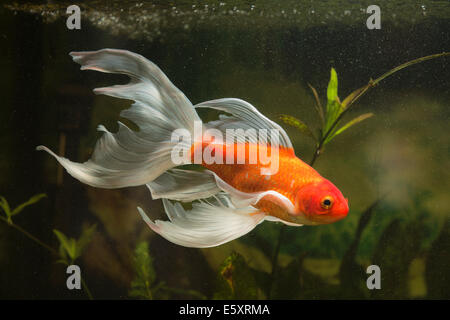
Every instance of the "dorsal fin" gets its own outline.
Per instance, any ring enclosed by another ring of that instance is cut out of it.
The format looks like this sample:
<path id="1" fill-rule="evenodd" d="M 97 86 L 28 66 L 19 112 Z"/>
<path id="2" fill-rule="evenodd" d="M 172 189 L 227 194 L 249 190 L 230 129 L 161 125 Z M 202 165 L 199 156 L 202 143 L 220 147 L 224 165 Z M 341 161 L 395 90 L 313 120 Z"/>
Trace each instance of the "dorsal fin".
<path id="1" fill-rule="evenodd" d="M 244 100 L 233 98 L 223 98 L 225 99 L 220 99 L 203 102 L 194 106 L 196 108 L 210 108 L 226 112 L 233 116 L 220 115 L 219 120 L 213 121 L 206 124 L 212 127 L 218 129 L 223 132 L 227 129 L 241 129 L 245 130 L 250 129 L 264 129 L 269 130 L 276 129 L 279 133 L 279 140 L 277 144 L 293 150 L 292 144 L 287 134 L 282 127 L 262 114 L 252 105 Z M 247 140 L 254 142 L 258 141 L 258 137 L 250 135 Z M 267 134 L 268 142 L 273 144 L 270 134 Z"/>

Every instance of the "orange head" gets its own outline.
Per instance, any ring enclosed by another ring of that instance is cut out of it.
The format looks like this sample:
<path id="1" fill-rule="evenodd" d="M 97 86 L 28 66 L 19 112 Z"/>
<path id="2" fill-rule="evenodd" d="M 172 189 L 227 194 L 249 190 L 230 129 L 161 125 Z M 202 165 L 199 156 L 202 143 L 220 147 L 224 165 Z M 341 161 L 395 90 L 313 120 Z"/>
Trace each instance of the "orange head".
<path id="1" fill-rule="evenodd" d="M 308 184 L 299 189 L 296 198 L 296 206 L 300 212 L 302 212 L 307 220 L 311 221 L 311 224 L 327 224 L 335 222 L 346 217 L 349 209 L 348 205 L 348 201 L 342 194 L 339 189 L 326 179 L 324 179 L 319 182 Z"/>

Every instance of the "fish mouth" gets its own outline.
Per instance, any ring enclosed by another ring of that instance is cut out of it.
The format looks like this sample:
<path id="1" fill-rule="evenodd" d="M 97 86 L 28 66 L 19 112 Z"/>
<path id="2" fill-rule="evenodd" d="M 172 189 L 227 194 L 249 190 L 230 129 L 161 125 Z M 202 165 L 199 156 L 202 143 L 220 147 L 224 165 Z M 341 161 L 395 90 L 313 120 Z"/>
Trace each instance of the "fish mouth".
<path id="1" fill-rule="evenodd" d="M 341 217 L 339 218 L 341 219 L 346 217 L 349 211 L 348 200 L 349 199 L 345 198 L 345 201 L 340 202 L 338 206 L 337 206 L 332 210 L 334 215 Z"/>
<path id="2" fill-rule="evenodd" d="M 336 222 L 343 219 L 347 216 L 349 211 L 348 201 L 346 198 L 345 201 L 340 202 L 337 206 L 334 207 L 332 211 L 329 215 L 329 217 L 331 221 L 330 223 Z"/>

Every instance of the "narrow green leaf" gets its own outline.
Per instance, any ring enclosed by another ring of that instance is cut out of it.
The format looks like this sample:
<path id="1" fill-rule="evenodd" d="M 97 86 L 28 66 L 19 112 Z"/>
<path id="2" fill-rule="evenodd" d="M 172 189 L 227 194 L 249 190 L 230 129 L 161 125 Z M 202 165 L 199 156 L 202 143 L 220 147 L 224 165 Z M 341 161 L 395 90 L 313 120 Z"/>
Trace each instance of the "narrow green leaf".
<path id="1" fill-rule="evenodd" d="M 341 133 L 346 130 L 350 127 L 364 120 L 373 116 L 373 113 L 367 113 L 359 116 L 350 121 L 339 129 L 339 130 L 335 131 L 337 132 L 333 135 L 335 136 L 339 135 Z"/>
<path id="2" fill-rule="evenodd" d="M 7 218 L 9 223 L 12 223 L 11 216 L 11 212 L 10 207 L 6 199 L 2 196 L 0 196 L 0 206 L 3 210 Z"/>
<path id="3" fill-rule="evenodd" d="M 79 239 L 69 238 L 60 231 L 56 229 L 53 230 L 59 241 L 60 245 L 59 250 L 59 254 L 63 261 L 68 262 L 66 263 L 72 262 L 71 263 L 81 256 L 83 250 L 91 240 L 94 233 L 96 229 L 96 225 L 93 225 L 89 227 L 84 227 L 81 235 Z"/>
<path id="4" fill-rule="evenodd" d="M 83 251 L 85 248 L 91 241 L 96 230 L 96 224 L 92 225 L 83 227 L 83 229 L 81 235 L 76 242 L 76 246 L 75 255 L 74 259 L 75 259 L 81 256 Z"/>
<path id="5" fill-rule="evenodd" d="M 67 265 L 70 263 L 65 259 L 60 259 L 56 261 L 56 263 L 63 264 L 63 265 Z"/>
<path id="6" fill-rule="evenodd" d="M 312 91 L 316 102 L 314 106 L 315 106 L 316 110 L 318 113 L 321 120 L 322 126 L 324 125 L 325 121 L 324 111 L 318 95 L 317 91 L 312 85 L 308 83 L 308 85 Z"/>
<path id="7" fill-rule="evenodd" d="M 63 233 L 56 229 L 53 229 L 53 231 L 57 237 L 61 245 L 62 244 L 66 249 L 68 246 L 68 240 L 66 236 Z"/>
<path id="8" fill-rule="evenodd" d="M 327 99 L 329 103 L 335 101 L 337 96 L 338 96 L 338 81 L 337 74 L 334 68 L 331 68 L 331 71 L 329 83 L 327 89 Z"/>
<path id="9" fill-rule="evenodd" d="M 11 216 L 13 216 L 19 213 L 25 208 L 39 201 L 43 198 L 46 197 L 46 194 L 45 194 L 41 193 L 43 194 L 38 194 L 31 197 L 30 199 L 23 203 L 18 206 L 12 211 Z"/>
<path id="10" fill-rule="evenodd" d="M 76 239 L 72 238 L 69 239 L 70 250 L 68 251 L 69 257 L 70 257 L 72 262 L 77 258 L 77 243 Z"/>
<path id="11" fill-rule="evenodd" d="M 342 104 L 344 108 L 348 108 L 352 104 L 370 89 L 386 78 L 399 71 L 410 66 L 429 60 L 437 58 L 446 56 L 450 56 L 450 52 L 442 52 L 444 53 L 430 55 L 418 58 L 407 62 L 390 70 L 374 80 L 371 79 L 367 85 L 361 88 L 356 90 L 350 94 L 347 98 L 345 98 Z"/>
<path id="12" fill-rule="evenodd" d="M 76 244 L 74 239 L 69 239 L 60 231 L 56 229 L 53 230 L 53 231 L 57 237 L 60 243 L 60 248 L 59 252 L 61 257 L 63 260 L 67 260 L 67 256 L 68 256 L 73 260 L 74 255 L 75 257 Z"/>
<path id="13" fill-rule="evenodd" d="M 283 122 L 297 129 L 304 134 L 305 134 L 317 141 L 317 139 L 313 133 L 308 127 L 305 123 L 300 120 L 299 119 L 289 115 L 281 115 L 280 118 Z"/>
<path id="14" fill-rule="evenodd" d="M 355 101 L 357 100 L 360 95 L 361 95 L 371 86 L 369 81 L 369 84 L 354 91 L 347 96 L 342 103 L 343 110 L 344 109 L 345 109 L 349 106 Z"/>
<path id="15" fill-rule="evenodd" d="M 70 264 L 69 261 L 70 260 L 67 253 L 66 248 L 60 243 L 58 250 L 59 256 L 61 259 L 56 262 L 61 261 L 62 261 L 67 264 Z"/>
<path id="16" fill-rule="evenodd" d="M 342 108 L 339 102 L 335 100 L 335 102 L 328 105 L 327 106 L 327 111 L 325 125 L 323 130 L 323 134 L 326 134 L 332 127 L 335 122 L 338 118 L 341 112 Z"/>
<path id="17" fill-rule="evenodd" d="M 339 116 L 343 109 L 338 96 L 338 81 L 337 74 L 334 68 L 331 69 L 330 80 L 327 89 L 327 103 L 326 112 L 325 125 L 322 131 L 325 135 L 330 129 L 336 120 Z"/>
<path id="18" fill-rule="evenodd" d="M 372 81 L 372 86 L 376 85 L 381 81 L 400 70 L 401 70 L 415 64 L 423 62 L 429 60 L 434 59 L 439 57 L 448 56 L 450 55 L 450 52 L 442 52 L 444 53 L 434 54 L 418 58 L 407 62 L 390 70 L 381 76 Z"/>
<path id="19" fill-rule="evenodd" d="M 346 130 L 352 126 L 364 120 L 373 116 L 373 113 L 365 113 L 367 114 L 363 114 L 353 119 L 331 134 L 328 137 L 325 142 L 325 144 L 332 140 L 332 139 Z"/>

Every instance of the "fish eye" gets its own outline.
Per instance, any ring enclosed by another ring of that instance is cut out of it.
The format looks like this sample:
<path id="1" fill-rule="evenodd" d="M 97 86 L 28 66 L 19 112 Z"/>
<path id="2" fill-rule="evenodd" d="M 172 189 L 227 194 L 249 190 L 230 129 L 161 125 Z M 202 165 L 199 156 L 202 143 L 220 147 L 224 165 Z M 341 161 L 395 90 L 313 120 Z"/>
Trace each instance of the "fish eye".
<path id="1" fill-rule="evenodd" d="M 327 210 L 331 208 L 333 204 L 333 202 L 334 202 L 332 197 L 331 196 L 328 196 L 324 197 L 321 201 L 321 206 L 322 208 Z"/>

